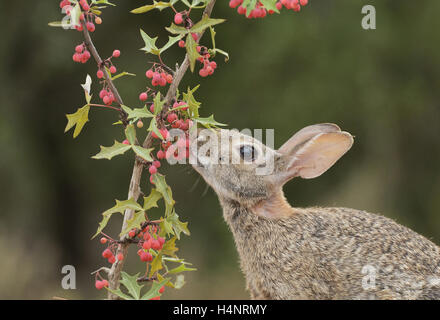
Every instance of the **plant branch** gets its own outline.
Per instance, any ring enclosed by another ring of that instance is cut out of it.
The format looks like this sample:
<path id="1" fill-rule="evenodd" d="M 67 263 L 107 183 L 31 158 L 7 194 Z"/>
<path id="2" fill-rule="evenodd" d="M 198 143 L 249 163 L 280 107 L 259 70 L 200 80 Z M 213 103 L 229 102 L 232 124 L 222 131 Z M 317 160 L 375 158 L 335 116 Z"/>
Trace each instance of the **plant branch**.
<path id="1" fill-rule="evenodd" d="M 81 22 L 83 27 L 83 32 L 85 41 L 84 42 L 87 48 L 91 53 L 95 60 L 98 66 L 98 68 L 102 70 L 104 75 L 105 80 L 109 88 L 116 99 L 117 104 L 119 105 L 119 109 L 117 109 L 120 113 L 121 120 L 125 126 L 128 124 L 127 115 L 120 106 L 124 104 L 121 97 L 110 76 L 105 69 L 105 64 L 98 52 L 92 40 L 89 32 L 87 29 L 85 20 Z"/>
<path id="2" fill-rule="evenodd" d="M 184 60 L 175 73 L 171 84 L 165 97 L 165 108 L 169 108 L 173 100 L 175 99 L 178 87 L 189 67 L 189 58 L 186 54 Z M 129 188 L 128 199 L 132 198 L 136 202 L 140 194 L 140 184 L 143 168 L 143 163 L 137 158 L 134 165 Z M 119 283 L 122 269 L 124 265 L 125 259 L 121 261 L 117 261 L 113 264 L 109 273 L 109 288 L 115 290 L 119 289 Z M 127 256 L 128 248 L 130 244 L 124 242 L 125 237 L 121 237 L 119 247 L 118 245 L 117 253 L 121 253 L 125 256 Z M 122 230 L 125 230 L 127 226 L 127 221 L 133 217 L 134 211 L 129 209 L 124 212 L 124 218 Z M 203 15 L 211 16 L 212 11 L 215 4 L 216 0 L 211 0 L 206 7 L 203 13 Z M 143 148 L 150 148 L 153 142 L 153 138 L 150 131 L 143 143 Z M 113 300 L 118 299 L 118 297 L 109 291 L 107 298 Z M 199 41 L 203 34 L 203 31 L 198 37 Z"/>

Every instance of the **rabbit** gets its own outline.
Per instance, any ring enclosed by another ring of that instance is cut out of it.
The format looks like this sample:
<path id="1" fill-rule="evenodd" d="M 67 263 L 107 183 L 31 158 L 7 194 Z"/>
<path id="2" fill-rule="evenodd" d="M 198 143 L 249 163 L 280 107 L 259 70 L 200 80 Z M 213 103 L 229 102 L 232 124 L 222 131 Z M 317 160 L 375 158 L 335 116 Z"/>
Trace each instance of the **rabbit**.
<path id="1" fill-rule="evenodd" d="M 320 176 L 351 148 L 354 140 L 352 134 L 342 131 L 336 124 L 324 123 L 305 127 L 294 135 L 277 150 L 269 148 L 256 139 L 238 132 L 224 129 L 206 130 L 199 132 L 194 143 L 198 149 L 191 148 L 191 156 L 196 159 L 191 165 L 215 191 L 223 210 L 224 219 L 232 232 L 249 293 L 252 299 L 440 299 L 440 248 L 428 239 L 386 217 L 354 209 L 317 207 L 299 208 L 289 206 L 282 189 L 285 183 L 295 177 L 310 179 Z M 268 164 L 270 158 L 273 162 L 273 171 L 266 174 L 256 174 L 256 170 Z M 203 147 L 209 147 L 208 156 L 202 154 Z M 220 147 L 215 155 L 212 147 Z M 241 160 L 233 163 L 234 157 Z"/>

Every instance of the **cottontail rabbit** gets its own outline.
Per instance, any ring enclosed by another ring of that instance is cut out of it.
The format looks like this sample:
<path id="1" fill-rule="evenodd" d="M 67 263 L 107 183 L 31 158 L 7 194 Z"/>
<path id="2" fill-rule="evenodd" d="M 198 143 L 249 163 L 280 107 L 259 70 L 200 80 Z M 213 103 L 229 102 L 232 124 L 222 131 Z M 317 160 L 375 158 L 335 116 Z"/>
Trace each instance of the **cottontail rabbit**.
<path id="1" fill-rule="evenodd" d="M 440 299 L 440 248 L 429 240 L 383 216 L 348 208 L 293 208 L 287 203 L 282 190 L 283 184 L 296 176 L 306 179 L 318 177 L 333 165 L 353 145 L 353 137 L 333 124 L 318 124 L 304 128 L 294 135 L 276 152 L 252 137 L 228 130 L 213 130 L 200 132 L 197 139 L 199 150 L 196 157 L 197 161 L 193 166 L 213 188 L 217 194 L 223 209 L 224 218 L 232 231 L 240 258 L 241 268 L 246 277 L 248 290 L 253 299 Z M 256 174 L 257 170 L 267 165 L 268 159 L 273 160 L 273 171 L 265 174 Z M 201 155 L 200 151 L 207 146 L 211 148 L 206 155 Z M 213 150 L 219 143 L 220 149 L 216 155 Z M 241 161 L 233 163 L 234 158 L 240 157 Z"/>

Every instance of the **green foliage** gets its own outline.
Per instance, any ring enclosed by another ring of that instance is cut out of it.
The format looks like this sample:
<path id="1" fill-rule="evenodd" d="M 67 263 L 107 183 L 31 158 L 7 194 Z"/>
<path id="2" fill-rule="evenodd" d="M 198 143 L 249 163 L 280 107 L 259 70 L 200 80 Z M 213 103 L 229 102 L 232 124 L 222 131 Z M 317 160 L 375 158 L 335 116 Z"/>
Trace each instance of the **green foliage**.
<path id="1" fill-rule="evenodd" d="M 119 297 L 124 300 L 149 300 L 153 298 L 157 297 L 161 295 L 159 291 L 170 279 L 168 278 L 164 278 L 158 282 L 154 281 L 150 289 L 143 296 L 141 293 L 142 289 L 146 286 L 138 284 L 139 273 L 131 276 L 125 272 L 121 272 L 121 278 L 120 282 L 128 293 L 124 293 L 121 289 L 113 290 L 109 288 L 106 289 Z"/>
<path id="2" fill-rule="evenodd" d="M 126 145 L 119 142 L 115 140 L 113 146 L 109 147 L 100 146 L 100 152 L 96 155 L 91 158 L 96 159 L 106 159 L 110 160 L 115 156 L 124 154 L 127 150 L 131 149 L 131 145 Z"/>
<path id="3" fill-rule="evenodd" d="M 69 131 L 71 128 L 75 126 L 75 131 L 74 129 L 73 137 L 75 138 L 79 135 L 83 128 L 85 124 L 85 123 L 89 121 L 88 114 L 89 114 L 90 106 L 89 104 L 86 105 L 78 109 L 75 113 L 66 115 L 68 122 L 65 128 L 65 132 Z"/>

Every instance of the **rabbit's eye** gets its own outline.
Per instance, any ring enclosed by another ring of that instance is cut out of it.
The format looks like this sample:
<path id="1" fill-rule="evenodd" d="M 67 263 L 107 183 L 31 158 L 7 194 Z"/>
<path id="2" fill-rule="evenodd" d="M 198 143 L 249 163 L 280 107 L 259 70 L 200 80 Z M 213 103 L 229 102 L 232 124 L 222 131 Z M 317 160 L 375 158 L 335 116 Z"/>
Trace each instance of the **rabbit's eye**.
<path id="1" fill-rule="evenodd" d="M 255 160 L 257 156 L 257 152 L 253 146 L 247 145 L 245 145 L 240 147 L 240 155 L 243 160 L 247 161 L 251 161 Z"/>

